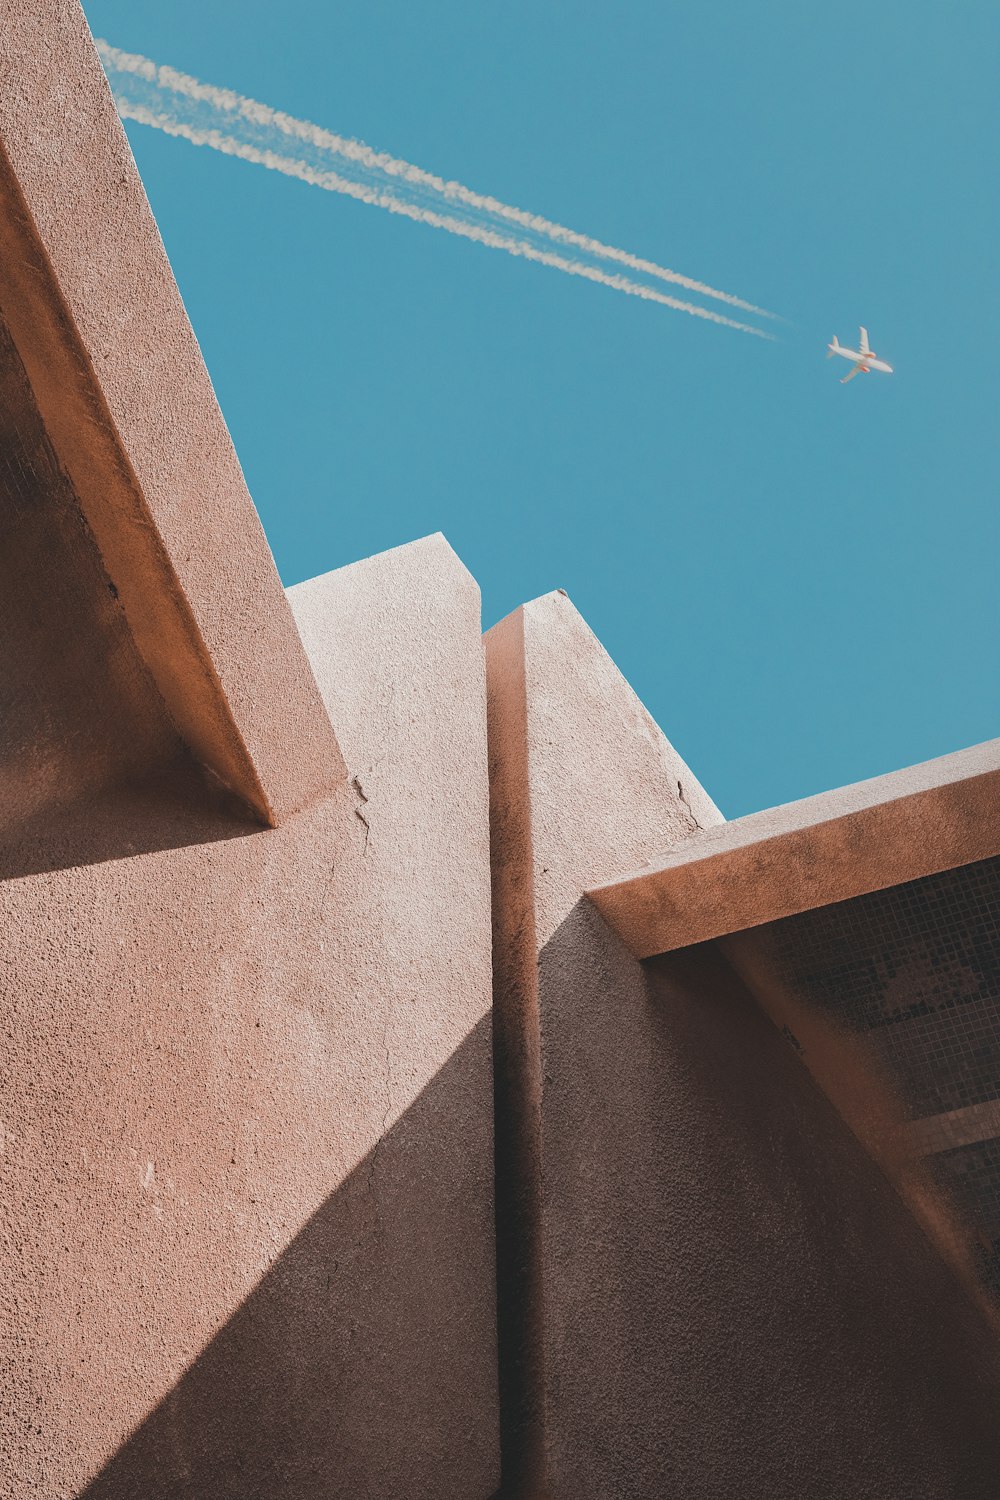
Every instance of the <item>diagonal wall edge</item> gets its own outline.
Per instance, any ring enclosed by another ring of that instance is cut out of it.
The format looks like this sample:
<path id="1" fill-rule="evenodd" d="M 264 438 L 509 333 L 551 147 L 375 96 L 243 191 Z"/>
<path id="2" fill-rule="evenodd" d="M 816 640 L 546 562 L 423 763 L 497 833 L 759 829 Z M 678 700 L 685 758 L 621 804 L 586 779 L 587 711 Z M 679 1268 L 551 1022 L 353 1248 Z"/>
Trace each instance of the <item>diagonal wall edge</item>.
<path id="1" fill-rule="evenodd" d="M 0 0 L 0 314 L 9 328 L 57 457 L 69 477 L 140 651 L 178 730 L 195 755 L 266 823 L 274 823 L 343 780 L 344 766 L 163 248 L 79 5 L 43 0 L 29 7 Z"/>
<path id="2" fill-rule="evenodd" d="M 603 880 L 587 892 L 590 899 L 634 954 L 642 959 L 993 857 L 1000 852 L 1000 740 L 994 740 L 892 773 L 740 818 L 666 851 L 650 847 L 645 865 L 622 876 Z"/>

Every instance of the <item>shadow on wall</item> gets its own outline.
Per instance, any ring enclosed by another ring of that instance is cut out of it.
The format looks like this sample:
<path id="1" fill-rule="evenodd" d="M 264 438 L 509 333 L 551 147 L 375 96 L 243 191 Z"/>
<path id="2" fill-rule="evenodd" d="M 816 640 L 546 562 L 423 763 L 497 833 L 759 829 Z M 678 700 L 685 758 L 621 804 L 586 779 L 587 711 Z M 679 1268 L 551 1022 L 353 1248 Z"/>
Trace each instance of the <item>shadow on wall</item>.
<path id="1" fill-rule="evenodd" d="M 543 1246 L 536 1247 L 546 1295 L 527 1338 L 543 1341 L 548 1425 L 542 1444 L 554 1497 L 641 1500 L 673 1492 L 692 1500 L 759 1494 L 792 1500 L 993 1498 L 1000 1448 L 995 1341 L 897 1196 L 740 981 L 711 947 L 637 966 L 588 903 L 581 901 L 542 951 L 539 974 L 544 1024 Z M 373 1151 L 318 1210 L 166 1397 L 81 1494 L 86 1500 L 452 1500 L 487 1500 L 494 1490 L 496 1388 L 482 1356 L 482 1290 L 492 1286 L 489 1224 L 468 1225 L 471 1211 L 490 1215 L 452 1120 L 465 1116 L 489 1056 L 491 1019 L 486 1016 Z M 508 1481 L 518 1466 L 508 1446 Z"/>
<path id="2" fill-rule="evenodd" d="M 573 910 L 540 953 L 539 978 L 543 1033 L 542 1244 L 533 1247 L 545 1278 L 541 1329 L 548 1424 L 542 1441 L 551 1493 L 558 1498 L 753 1495 L 819 1500 L 906 1494 L 912 1500 L 990 1500 L 997 1492 L 1000 1392 L 995 1341 L 965 1292 L 789 1046 L 712 944 L 638 966 L 588 902 Z M 517 1469 L 516 1439 L 507 1433 L 504 1465 Z"/>
<path id="3" fill-rule="evenodd" d="M 867 1004 L 878 1003 L 880 989 L 877 968 L 864 950 L 865 934 L 857 913 L 846 915 L 857 903 L 844 903 L 722 938 L 719 946 L 763 1010 L 795 1050 L 812 1077 L 874 1161 L 880 1167 L 999 1337 L 1000 1310 L 988 1291 L 975 1231 L 975 1217 L 934 1177 L 932 1167 L 914 1146 L 910 1124 L 919 1107 L 907 1093 L 912 1080 L 894 1057 L 877 1049 L 886 1032 L 858 1027 L 843 997 L 860 989 Z M 941 1032 L 918 1058 L 918 1082 L 948 1086 L 948 1065 L 956 1055 L 967 1067 L 970 1061 L 990 1076 L 989 1042 L 977 1056 L 969 1046 L 953 1045 L 951 1059 Z M 827 958 L 827 972 L 808 938 L 810 929 L 843 926 L 842 950 Z M 779 940 L 796 934 L 807 958 L 805 979 L 794 980 L 780 961 Z M 873 893 L 881 906 L 893 893 Z M 904 972 L 904 984 L 911 995 L 912 977 Z M 960 966 L 949 953 L 947 963 L 952 970 Z M 912 1068 L 913 1054 L 908 1048 L 903 1057 Z"/>
<path id="4" fill-rule="evenodd" d="M 260 834 L 263 828 L 237 799 L 231 796 L 182 749 L 172 763 L 96 794 L 86 795 L 71 805 L 46 809 L 13 829 L 6 828 L 0 846 L 0 881 L 165 850 Z"/>
<path id="5" fill-rule="evenodd" d="M 483 1358 L 483 1304 L 493 1300 L 492 1224 L 469 1223 L 477 1211 L 493 1219 L 478 1179 L 478 1153 L 468 1153 L 452 1122 L 471 1114 L 468 1094 L 480 1091 L 490 1047 L 490 1022 L 487 1015 L 370 1154 L 318 1210 L 167 1396 L 81 1494 L 80 1500 L 273 1500 L 286 1496 L 299 1500 L 436 1500 L 443 1495 L 485 1500 L 496 1488 L 496 1392 L 491 1362 Z"/>

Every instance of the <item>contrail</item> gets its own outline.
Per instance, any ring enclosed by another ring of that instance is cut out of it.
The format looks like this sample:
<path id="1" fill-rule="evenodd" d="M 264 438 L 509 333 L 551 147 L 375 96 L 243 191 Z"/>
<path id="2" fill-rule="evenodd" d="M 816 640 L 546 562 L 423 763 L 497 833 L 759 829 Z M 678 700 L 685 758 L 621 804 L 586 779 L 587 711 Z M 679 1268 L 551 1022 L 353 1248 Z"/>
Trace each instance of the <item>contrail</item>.
<path id="1" fill-rule="evenodd" d="M 268 168 L 325 189 L 338 192 L 405 217 L 509 253 L 690 314 L 715 323 L 766 338 L 773 337 L 764 331 L 728 318 L 712 310 L 675 298 L 620 275 L 613 275 L 582 262 L 573 261 L 524 241 L 514 240 L 484 226 L 444 215 L 365 184 L 348 180 L 333 172 L 320 172 L 299 160 L 256 148 L 217 131 L 196 129 L 167 115 L 153 112 L 142 105 L 118 100 L 121 116 L 170 134 Z"/>
<path id="2" fill-rule="evenodd" d="M 666 294 L 627 277 L 555 253 L 553 246 L 567 245 L 600 260 L 609 261 L 769 319 L 775 315 L 731 295 L 549 221 L 439 177 L 416 166 L 229 91 L 201 81 L 139 55 L 126 53 L 99 39 L 95 41 L 122 117 L 234 156 L 494 248 L 721 325 L 769 339 L 773 336 L 748 324 Z M 543 244 L 510 236 L 509 225 L 515 225 Z"/>

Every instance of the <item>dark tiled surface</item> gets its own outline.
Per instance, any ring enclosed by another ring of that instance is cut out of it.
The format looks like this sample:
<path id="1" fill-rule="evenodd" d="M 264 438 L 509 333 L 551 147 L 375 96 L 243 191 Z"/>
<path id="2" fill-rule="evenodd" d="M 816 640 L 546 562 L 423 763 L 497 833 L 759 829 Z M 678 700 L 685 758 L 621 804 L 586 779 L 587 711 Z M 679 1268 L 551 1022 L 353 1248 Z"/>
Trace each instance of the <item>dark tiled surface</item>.
<path id="1" fill-rule="evenodd" d="M 959 1209 L 976 1230 L 983 1275 L 1000 1297 L 1000 1139 L 991 1139 L 943 1152 L 930 1159 L 930 1164 L 939 1182 L 951 1193 Z"/>
<path id="2" fill-rule="evenodd" d="M 780 983 L 842 1027 L 866 1039 L 914 1119 L 1000 1099 L 1000 857 L 783 920 L 759 930 Z M 942 1151 L 927 1163 L 977 1234 L 984 1278 L 1000 1296 L 1000 1138 Z"/>
<path id="3" fill-rule="evenodd" d="M 1000 859 L 994 859 L 780 921 L 762 929 L 783 983 L 849 1030 L 866 1034 L 913 1117 L 922 1117 L 1000 1098 Z"/>
<path id="4" fill-rule="evenodd" d="M 947 1185 L 959 1204 L 980 1229 L 1000 1235 L 1000 1139 L 995 1138 L 939 1153 L 933 1160 L 935 1168 L 941 1172 L 943 1182 Z"/>

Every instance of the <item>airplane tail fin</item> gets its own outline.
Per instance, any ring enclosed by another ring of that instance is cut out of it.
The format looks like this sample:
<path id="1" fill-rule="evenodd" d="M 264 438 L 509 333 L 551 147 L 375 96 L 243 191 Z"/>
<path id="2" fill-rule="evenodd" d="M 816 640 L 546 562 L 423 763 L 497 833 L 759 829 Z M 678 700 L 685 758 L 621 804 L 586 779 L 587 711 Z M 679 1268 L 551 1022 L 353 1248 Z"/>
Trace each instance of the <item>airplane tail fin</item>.
<path id="1" fill-rule="evenodd" d="M 832 341 L 828 346 L 828 357 L 831 357 L 838 352 L 840 348 L 837 335 L 834 334 Z"/>

